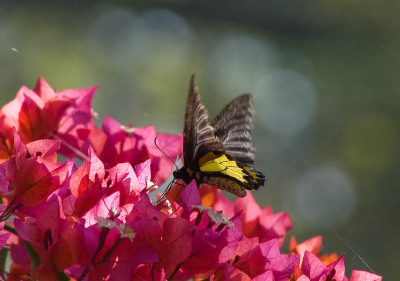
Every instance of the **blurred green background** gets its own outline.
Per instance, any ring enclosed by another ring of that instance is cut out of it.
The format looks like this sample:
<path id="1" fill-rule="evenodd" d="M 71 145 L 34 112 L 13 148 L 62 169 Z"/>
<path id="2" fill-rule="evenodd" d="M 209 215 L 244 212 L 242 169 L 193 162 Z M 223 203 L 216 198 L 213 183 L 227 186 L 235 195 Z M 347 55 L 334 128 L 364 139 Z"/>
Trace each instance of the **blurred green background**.
<path id="1" fill-rule="evenodd" d="M 239 1 L 138 1 L 85 3 L 68 1 L 21 4 L 9 1 L 0 3 L 0 100 L 2 105 L 12 99 L 23 84 L 33 88 L 38 77 L 43 76 L 56 90 L 100 86 L 93 103 L 100 122 L 108 114 L 127 125 L 144 126 L 154 123 L 160 132 L 181 133 L 189 78 L 195 72 L 203 101 L 213 117 L 228 102 L 241 93 L 249 92 L 255 95 L 257 113 L 254 132 L 257 149 L 256 167 L 267 174 L 268 184 L 255 195 L 261 206 L 272 205 L 275 211 L 287 211 L 294 221 L 295 228 L 289 233 L 301 241 L 320 234 L 324 235 L 324 252 L 346 253 L 347 269 L 369 270 L 359 257 L 346 246 L 347 241 L 375 272 L 384 276 L 386 280 L 395 280 L 400 262 L 398 235 L 400 230 L 399 177 L 400 114 L 399 110 L 400 42 L 400 2 L 394 1 L 267 1 Z"/>

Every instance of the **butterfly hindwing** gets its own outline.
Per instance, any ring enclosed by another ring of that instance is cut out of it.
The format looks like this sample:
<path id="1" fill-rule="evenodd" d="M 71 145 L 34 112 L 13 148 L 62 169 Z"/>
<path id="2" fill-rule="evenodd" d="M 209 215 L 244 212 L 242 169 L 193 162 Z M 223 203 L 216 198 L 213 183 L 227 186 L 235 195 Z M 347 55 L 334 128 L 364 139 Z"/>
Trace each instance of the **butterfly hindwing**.
<path id="1" fill-rule="evenodd" d="M 245 94 L 238 97 L 228 104 L 216 117 L 211 124 L 215 129 L 215 134 L 222 142 L 225 149 L 225 153 L 231 156 L 244 165 L 253 165 L 255 158 L 255 150 L 252 138 L 252 133 L 253 127 L 252 122 L 254 114 L 254 104 L 253 97 L 249 94 Z"/>

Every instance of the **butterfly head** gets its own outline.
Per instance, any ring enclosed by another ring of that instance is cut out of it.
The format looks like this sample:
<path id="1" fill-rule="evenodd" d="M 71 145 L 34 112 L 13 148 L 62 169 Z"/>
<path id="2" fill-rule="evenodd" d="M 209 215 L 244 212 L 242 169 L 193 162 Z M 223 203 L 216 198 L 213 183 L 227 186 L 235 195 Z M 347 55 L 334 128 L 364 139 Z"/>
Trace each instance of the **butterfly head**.
<path id="1" fill-rule="evenodd" d="M 193 172 L 191 172 L 188 168 L 184 167 L 183 167 L 178 170 L 175 170 L 173 173 L 173 175 L 176 180 L 181 179 L 187 184 L 189 184 L 193 178 Z"/>

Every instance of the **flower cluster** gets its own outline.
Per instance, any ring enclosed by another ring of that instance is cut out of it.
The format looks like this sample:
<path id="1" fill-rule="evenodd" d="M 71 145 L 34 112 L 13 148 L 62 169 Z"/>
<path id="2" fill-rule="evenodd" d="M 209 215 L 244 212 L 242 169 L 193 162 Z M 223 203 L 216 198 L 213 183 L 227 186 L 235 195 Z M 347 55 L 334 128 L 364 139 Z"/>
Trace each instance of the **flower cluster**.
<path id="1" fill-rule="evenodd" d="M 322 238 L 317 237 L 300 244 L 292 237 L 289 251 L 283 254 L 281 248 L 293 223 L 286 213 L 274 213 L 271 207 L 261 209 L 251 194 L 233 203 L 218 190 L 209 186 L 199 189 L 194 181 L 179 192 L 180 200 L 160 200 L 153 202 L 149 194 L 157 190 L 171 176 L 173 165 L 166 155 L 176 159 L 182 152 L 182 135 L 157 133 L 153 126 L 142 128 L 125 127 L 110 117 L 105 118 L 101 129 L 96 125 L 91 104 L 96 88 L 59 91 L 53 90 L 44 79 L 39 79 L 35 90 L 22 86 L 14 100 L 0 110 L 0 190 L 2 201 L 0 208 L 0 277 L 4 280 L 182 280 L 245 280 L 377 281 L 382 280 L 379 275 L 355 270 L 349 280 L 345 275 L 344 256 L 319 256 Z M 60 154 L 67 160 L 59 162 Z"/>

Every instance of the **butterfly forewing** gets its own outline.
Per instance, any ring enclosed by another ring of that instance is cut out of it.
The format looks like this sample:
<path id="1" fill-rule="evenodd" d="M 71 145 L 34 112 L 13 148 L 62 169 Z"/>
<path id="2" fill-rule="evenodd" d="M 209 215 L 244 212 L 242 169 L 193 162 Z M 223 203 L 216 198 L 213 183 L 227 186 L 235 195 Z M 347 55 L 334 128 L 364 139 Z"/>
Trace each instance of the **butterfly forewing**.
<path id="1" fill-rule="evenodd" d="M 204 105 L 200 102 L 200 98 L 197 87 L 195 85 L 194 76 L 193 74 L 191 81 L 185 117 L 184 136 L 184 165 L 187 167 L 198 167 L 199 158 L 211 151 L 217 154 L 224 153 L 224 147 L 219 139 L 215 135 L 215 129 L 210 124 L 208 112 Z"/>
<path id="2" fill-rule="evenodd" d="M 236 98 L 225 107 L 216 117 L 211 124 L 215 129 L 215 134 L 221 141 L 225 149 L 225 153 L 229 155 L 242 164 L 247 165 L 251 165 L 254 163 L 255 155 L 255 150 L 252 138 L 252 131 L 253 129 L 252 122 L 254 114 L 254 103 L 253 98 L 249 93 Z"/>

